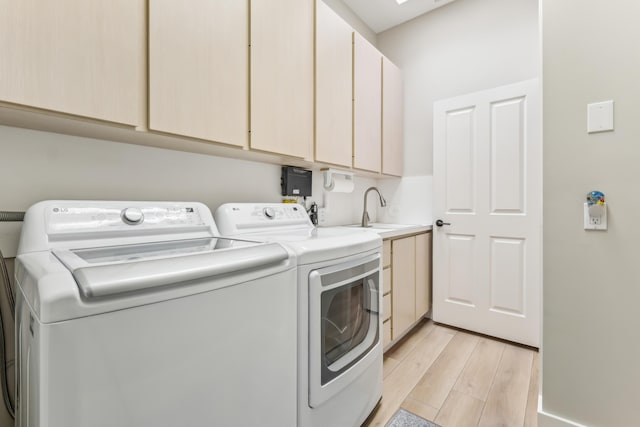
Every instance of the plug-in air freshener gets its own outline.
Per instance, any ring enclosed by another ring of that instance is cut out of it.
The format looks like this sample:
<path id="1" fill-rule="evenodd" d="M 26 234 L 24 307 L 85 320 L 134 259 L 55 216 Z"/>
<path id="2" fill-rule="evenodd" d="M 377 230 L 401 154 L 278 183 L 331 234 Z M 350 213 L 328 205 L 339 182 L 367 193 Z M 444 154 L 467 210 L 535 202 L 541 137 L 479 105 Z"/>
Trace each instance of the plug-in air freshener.
<path id="1" fill-rule="evenodd" d="M 590 191 L 586 197 L 586 203 L 584 203 L 584 229 L 589 230 L 607 230 L 607 206 L 605 200 L 605 195 L 600 191 Z"/>

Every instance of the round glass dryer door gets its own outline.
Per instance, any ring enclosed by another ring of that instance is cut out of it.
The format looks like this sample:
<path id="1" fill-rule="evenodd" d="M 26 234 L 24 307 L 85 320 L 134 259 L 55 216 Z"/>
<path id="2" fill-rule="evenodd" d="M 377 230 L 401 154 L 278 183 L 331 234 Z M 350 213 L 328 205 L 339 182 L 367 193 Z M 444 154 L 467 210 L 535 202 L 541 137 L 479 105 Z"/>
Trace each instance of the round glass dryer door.
<path id="1" fill-rule="evenodd" d="M 381 303 L 380 282 L 380 255 L 376 254 L 356 260 L 312 271 L 309 276 L 310 281 L 309 294 L 310 299 L 309 372 L 311 391 L 311 405 L 322 400 L 319 396 L 326 394 L 319 389 L 324 389 L 335 382 L 369 353 L 380 342 L 380 307 Z M 318 399 L 313 398 L 316 394 L 312 390 L 318 390 Z"/>

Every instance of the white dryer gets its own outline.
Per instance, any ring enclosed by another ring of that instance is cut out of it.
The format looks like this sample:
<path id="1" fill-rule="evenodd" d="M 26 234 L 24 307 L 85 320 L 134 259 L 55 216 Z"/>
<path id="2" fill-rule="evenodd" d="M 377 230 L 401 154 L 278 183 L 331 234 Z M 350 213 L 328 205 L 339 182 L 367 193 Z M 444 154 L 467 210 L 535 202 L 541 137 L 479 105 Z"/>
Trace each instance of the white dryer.
<path id="1" fill-rule="evenodd" d="M 241 426 L 254 425 L 280 427 L 296 425 L 296 281 L 295 258 L 281 245 L 220 237 L 208 207 L 198 203 L 142 202 L 49 201 L 34 205 L 26 212 L 16 264 L 17 304 L 17 427 L 110 427 Z"/>
<path id="2" fill-rule="evenodd" d="M 382 370 L 381 309 L 382 305 L 381 238 L 375 233 L 336 227 L 315 228 L 302 206 L 295 204 L 226 204 L 219 207 L 214 214 L 220 232 L 224 235 L 279 242 L 290 248 L 296 255 L 298 266 L 298 427 L 359 427 L 374 409 L 382 395 Z"/>

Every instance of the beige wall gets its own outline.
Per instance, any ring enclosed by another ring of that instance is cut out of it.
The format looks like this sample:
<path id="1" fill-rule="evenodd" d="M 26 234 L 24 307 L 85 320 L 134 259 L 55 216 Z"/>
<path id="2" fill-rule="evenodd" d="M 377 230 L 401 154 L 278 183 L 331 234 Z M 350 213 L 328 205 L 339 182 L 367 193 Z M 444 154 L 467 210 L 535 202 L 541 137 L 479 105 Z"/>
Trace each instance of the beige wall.
<path id="1" fill-rule="evenodd" d="M 539 53 L 538 0 L 458 0 L 399 26 L 378 34 L 378 48 L 402 69 L 405 92 L 405 176 L 432 175 L 432 107 L 434 101 L 532 78 L 539 77 Z"/>
<path id="2" fill-rule="evenodd" d="M 637 44 L 640 39 L 640 2 L 629 0 L 603 2 L 576 0 L 543 0 L 542 5 L 544 110 L 544 294 L 542 404 L 543 412 L 591 426 L 629 426 L 638 424 L 640 342 L 638 338 L 640 288 L 639 249 L 640 229 L 638 222 L 640 207 L 638 166 L 640 161 L 640 83 L 640 51 Z M 584 231 L 582 221 L 582 206 L 587 192 L 595 189 L 604 191 L 608 204 L 609 229 L 605 232 Z M 615 131 L 590 135 L 586 133 L 586 103 L 609 99 L 615 100 Z M 541 427 L 553 424 L 540 422 Z"/>

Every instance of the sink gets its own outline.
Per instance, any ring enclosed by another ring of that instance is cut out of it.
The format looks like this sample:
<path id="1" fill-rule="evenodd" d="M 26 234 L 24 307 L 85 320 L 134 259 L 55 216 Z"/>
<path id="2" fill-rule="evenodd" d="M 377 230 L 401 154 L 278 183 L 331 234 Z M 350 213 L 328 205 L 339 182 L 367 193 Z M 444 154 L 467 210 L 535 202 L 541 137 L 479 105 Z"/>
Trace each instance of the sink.
<path id="1" fill-rule="evenodd" d="M 432 229 L 430 225 L 406 224 L 379 223 L 374 222 L 375 223 L 370 223 L 368 227 L 363 227 L 359 224 L 345 225 L 341 227 L 350 228 L 354 230 L 358 229 L 364 232 L 370 232 L 377 233 L 381 238 L 386 239 L 395 238 L 427 231 Z"/>
<path id="2" fill-rule="evenodd" d="M 347 225 L 343 227 L 348 227 L 354 229 L 358 229 L 364 231 L 370 231 L 376 233 L 385 239 L 388 238 L 396 237 L 415 232 L 425 230 L 427 229 L 425 225 L 404 224 L 380 223 L 374 222 L 376 223 L 370 223 L 368 227 L 363 227 L 359 224 Z"/>
<path id="3" fill-rule="evenodd" d="M 369 227 L 353 226 L 350 225 L 349 227 L 357 229 L 360 229 L 364 231 L 370 231 L 378 233 L 381 233 L 394 230 L 395 229 L 383 228 L 378 228 L 370 226 Z"/>
<path id="4" fill-rule="evenodd" d="M 406 228 L 415 227 L 415 225 L 400 224 L 378 223 L 370 223 L 368 227 L 363 227 L 359 224 L 349 225 L 346 227 L 359 228 L 374 231 L 394 230 L 399 229 Z"/>

